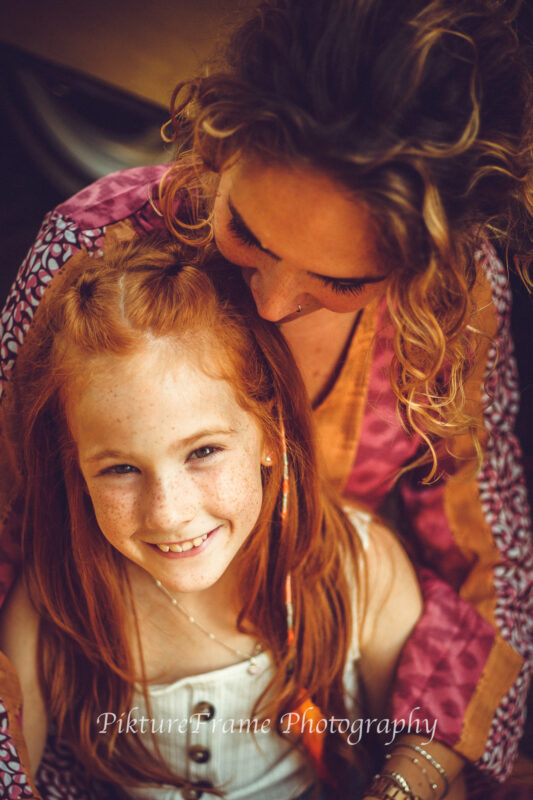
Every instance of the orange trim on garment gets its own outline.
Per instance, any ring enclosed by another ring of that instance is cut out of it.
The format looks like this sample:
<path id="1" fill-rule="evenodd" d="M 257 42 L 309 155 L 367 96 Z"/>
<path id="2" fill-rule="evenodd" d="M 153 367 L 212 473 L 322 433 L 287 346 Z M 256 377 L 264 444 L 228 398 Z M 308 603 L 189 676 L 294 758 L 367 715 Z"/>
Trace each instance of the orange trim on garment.
<path id="1" fill-rule="evenodd" d="M 365 307 L 355 330 L 339 375 L 332 388 L 322 403 L 313 412 L 323 462 L 326 467 L 326 474 L 337 490 L 342 492 L 350 473 L 357 453 L 363 416 L 366 403 L 373 357 L 376 322 L 381 298 L 375 298 L 369 305 Z"/>
<path id="2" fill-rule="evenodd" d="M 454 749 L 468 760 L 474 762 L 481 758 L 485 750 L 486 742 L 496 711 L 501 702 L 501 698 L 505 696 L 516 680 L 523 664 L 523 660 L 520 656 L 505 640 L 498 636 L 493 646 L 478 684 L 465 713 L 461 735 Z"/>
<path id="3" fill-rule="evenodd" d="M 29 756 L 20 724 L 22 705 L 22 694 L 20 684 L 14 667 L 6 656 L 0 651 L 0 695 L 8 715 L 9 734 L 13 742 L 30 787 L 33 792 L 32 799 L 37 800 L 41 799 L 35 788 L 31 777 Z"/>
<path id="4" fill-rule="evenodd" d="M 465 435 L 454 438 L 450 448 L 460 466 L 444 488 L 444 509 L 455 543 L 471 567 L 468 575 L 460 590 L 461 597 L 470 602 L 493 627 L 498 629 L 495 617 L 497 594 L 493 578 L 493 568 L 501 561 L 501 555 L 495 543 L 492 531 L 483 513 L 475 469 L 475 455 L 470 436 Z M 498 329 L 498 321 L 493 303 L 490 284 L 480 268 L 472 297 L 478 310 L 473 319 L 473 325 L 487 335 L 478 335 L 475 339 L 475 362 L 473 370 L 465 383 L 465 393 L 468 400 L 468 411 L 483 424 L 483 406 L 482 389 L 485 376 L 488 350 Z M 487 435 L 484 428 L 480 430 L 482 447 L 486 446 Z"/>
<path id="5" fill-rule="evenodd" d="M 335 780 L 327 768 L 324 758 L 324 748 L 327 735 L 327 721 L 320 710 L 304 692 L 302 696 L 303 698 L 296 708 L 290 714 L 291 725 L 289 730 L 299 735 L 304 746 L 319 777 L 333 786 L 337 785 Z M 319 726 L 323 720 L 326 724 Z"/>

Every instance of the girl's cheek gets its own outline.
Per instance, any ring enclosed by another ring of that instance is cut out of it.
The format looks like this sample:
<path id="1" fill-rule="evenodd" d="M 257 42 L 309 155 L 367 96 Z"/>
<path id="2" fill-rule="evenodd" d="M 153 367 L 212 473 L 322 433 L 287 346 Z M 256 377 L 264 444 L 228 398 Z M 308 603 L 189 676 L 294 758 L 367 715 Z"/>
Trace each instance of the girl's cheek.
<path id="1" fill-rule="evenodd" d="M 96 518 L 100 527 L 112 530 L 117 534 L 126 529 L 135 512 L 135 504 L 130 496 L 122 491 L 118 490 L 100 490 L 94 491 L 89 490 Z"/>
<path id="2" fill-rule="evenodd" d="M 246 459 L 246 464 L 231 465 L 231 468 L 222 470 L 215 475 L 211 474 L 204 484 L 204 496 L 209 503 L 208 497 L 212 501 L 214 506 L 213 510 L 221 516 L 231 517 L 238 513 L 253 513 L 261 507 L 262 499 L 262 486 L 260 468 L 260 464 L 256 463 L 256 459 Z"/>

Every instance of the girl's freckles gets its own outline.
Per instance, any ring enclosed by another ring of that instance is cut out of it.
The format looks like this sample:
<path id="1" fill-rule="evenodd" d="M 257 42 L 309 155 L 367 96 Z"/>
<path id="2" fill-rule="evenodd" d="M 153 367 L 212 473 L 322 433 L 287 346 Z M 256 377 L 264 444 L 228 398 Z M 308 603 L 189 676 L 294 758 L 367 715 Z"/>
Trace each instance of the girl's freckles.
<path id="1" fill-rule="evenodd" d="M 101 370 L 93 370 L 93 379 L 71 404 L 71 425 L 78 447 L 78 455 L 101 533 L 125 557 L 175 592 L 202 591 L 214 586 L 225 573 L 257 523 L 263 498 L 261 467 L 263 437 L 256 419 L 239 405 L 230 383 L 199 370 L 196 343 L 190 341 L 177 351 L 173 344 L 170 359 L 168 342 L 156 339 L 139 347 L 139 351 L 127 356 L 98 356 Z M 180 545 L 206 535 L 211 535 L 197 552 L 172 550 L 172 554 L 148 545 Z"/>

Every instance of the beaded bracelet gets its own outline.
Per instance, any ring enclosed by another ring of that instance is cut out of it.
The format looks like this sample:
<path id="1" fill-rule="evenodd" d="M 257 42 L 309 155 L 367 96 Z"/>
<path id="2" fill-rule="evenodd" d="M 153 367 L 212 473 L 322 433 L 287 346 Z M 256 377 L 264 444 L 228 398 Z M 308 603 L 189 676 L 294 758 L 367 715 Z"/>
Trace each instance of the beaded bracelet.
<path id="1" fill-rule="evenodd" d="M 424 767 L 420 762 L 419 758 L 416 756 L 405 755 L 410 761 L 417 766 L 420 771 L 422 772 L 430 787 L 433 793 L 433 796 L 436 800 L 436 793 L 438 788 L 437 784 L 432 782 L 429 776 L 427 771 Z M 391 752 L 385 755 L 386 760 L 390 759 L 392 756 Z"/>
<path id="2" fill-rule="evenodd" d="M 418 795 L 414 795 L 410 790 L 406 790 L 400 786 L 398 782 L 390 775 L 382 775 L 378 773 L 375 775 L 367 793 L 382 800 L 422 800 Z"/>
<path id="3" fill-rule="evenodd" d="M 441 797 L 441 800 L 448 794 L 449 788 L 449 780 L 446 772 L 444 769 L 429 753 L 419 746 L 408 743 L 399 742 L 396 746 L 396 748 L 402 747 L 410 749 L 416 752 L 426 759 L 442 778 L 445 785 L 445 790 Z"/>
<path id="4" fill-rule="evenodd" d="M 412 794 L 410 787 L 406 779 L 400 774 L 392 770 L 390 772 L 386 772 L 382 773 L 383 777 L 390 777 L 404 792 L 408 794 Z"/>

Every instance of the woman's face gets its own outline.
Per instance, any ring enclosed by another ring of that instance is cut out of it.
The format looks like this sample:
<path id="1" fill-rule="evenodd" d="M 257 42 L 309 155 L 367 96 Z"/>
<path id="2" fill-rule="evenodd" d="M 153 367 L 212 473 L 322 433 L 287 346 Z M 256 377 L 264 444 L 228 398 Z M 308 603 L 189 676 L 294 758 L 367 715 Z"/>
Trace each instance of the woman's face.
<path id="1" fill-rule="evenodd" d="M 214 209 L 214 229 L 217 246 L 228 260 L 242 267 L 242 273 L 252 292 L 260 315 L 269 320 L 279 322 L 297 318 L 295 312 L 301 307 L 301 316 L 321 308 L 340 313 L 352 312 L 366 305 L 377 295 L 384 292 L 389 267 L 379 258 L 375 237 L 375 228 L 364 205 L 349 197 L 344 189 L 321 171 L 310 168 L 265 165 L 249 158 L 243 158 L 222 173 Z"/>

